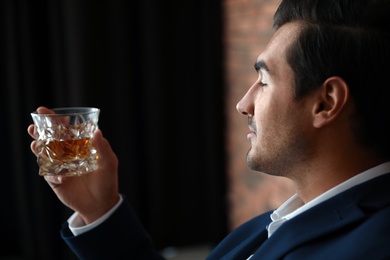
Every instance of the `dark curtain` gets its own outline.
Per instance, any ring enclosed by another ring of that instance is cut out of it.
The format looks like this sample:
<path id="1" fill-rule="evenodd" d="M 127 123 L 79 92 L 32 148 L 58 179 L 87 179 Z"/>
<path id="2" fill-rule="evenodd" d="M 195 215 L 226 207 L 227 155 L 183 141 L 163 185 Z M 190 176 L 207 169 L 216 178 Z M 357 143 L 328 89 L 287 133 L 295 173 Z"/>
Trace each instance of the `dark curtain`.
<path id="1" fill-rule="evenodd" d="M 222 66 L 222 14 L 220 1 L 104 0 L 95 1 L 63 0 L 30 1 L 24 0 L 1 0 L 0 5 L 1 46 L 0 51 L 2 124 L 1 129 L 2 164 L 1 215 L 1 259 L 73 259 L 74 257 L 59 236 L 59 227 L 73 213 L 59 201 L 38 172 L 35 156 L 30 151 L 31 138 L 27 135 L 26 128 L 32 121 L 29 113 L 41 105 L 51 107 L 74 106 L 95 106 L 101 109 L 99 125 L 120 159 L 119 176 L 121 192 L 130 200 L 141 221 L 152 237 L 158 250 L 171 246 L 206 244 L 213 246 L 226 234 L 225 163 L 223 100 L 224 96 Z"/>

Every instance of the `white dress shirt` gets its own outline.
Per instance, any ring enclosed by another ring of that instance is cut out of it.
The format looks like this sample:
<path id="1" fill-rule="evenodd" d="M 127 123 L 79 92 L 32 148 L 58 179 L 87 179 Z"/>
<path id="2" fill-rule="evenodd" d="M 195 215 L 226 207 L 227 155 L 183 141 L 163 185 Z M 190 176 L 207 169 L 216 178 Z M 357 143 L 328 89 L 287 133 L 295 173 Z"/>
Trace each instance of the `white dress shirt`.
<path id="1" fill-rule="evenodd" d="M 111 216 L 114 211 L 119 207 L 123 200 L 122 196 L 120 196 L 120 200 L 118 202 L 112 209 L 107 212 L 101 217 L 95 221 L 87 225 L 85 223 L 81 218 L 77 212 L 73 213 L 71 217 L 68 220 L 69 228 L 75 237 L 76 236 L 86 232 L 94 228 L 103 222 L 110 216 Z"/>

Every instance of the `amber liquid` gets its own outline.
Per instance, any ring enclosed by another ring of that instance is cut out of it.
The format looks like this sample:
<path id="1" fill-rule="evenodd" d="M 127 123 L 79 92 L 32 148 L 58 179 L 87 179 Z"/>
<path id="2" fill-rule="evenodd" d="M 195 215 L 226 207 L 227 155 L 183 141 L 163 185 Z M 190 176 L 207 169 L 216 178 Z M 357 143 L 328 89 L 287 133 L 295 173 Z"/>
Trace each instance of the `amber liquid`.
<path id="1" fill-rule="evenodd" d="M 81 139 L 60 140 L 62 141 L 56 140 L 50 140 L 46 146 L 50 151 L 51 157 L 54 159 L 66 160 L 69 159 L 82 159 L 88 157 L 90 153 L 91 148 L 90 138 L 79 138 Z"/>

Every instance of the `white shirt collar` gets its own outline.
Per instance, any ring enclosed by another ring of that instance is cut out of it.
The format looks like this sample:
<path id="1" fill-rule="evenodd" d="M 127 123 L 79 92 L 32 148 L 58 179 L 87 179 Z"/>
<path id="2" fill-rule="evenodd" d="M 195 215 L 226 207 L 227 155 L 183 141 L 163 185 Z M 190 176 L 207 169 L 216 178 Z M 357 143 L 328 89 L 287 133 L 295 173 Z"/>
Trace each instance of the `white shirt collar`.
<path id="1" fill-rule="evenodd" d="M 326 200 L 346 190 L 369 180 L 374 178 L 385 174 L 390 172 L 390 162 L 386 162 L 365 171 L 351 178 L 336 186 L 322 194 L 305 204 L 299 197 L 296 193 L 271 214 L 271 218 L 273 222 L 267 227 L 269 235 L 270 236 L 275 232 L 277 228 L 281 226 L 285 221 L 289 220 L 305 211 Z"/>

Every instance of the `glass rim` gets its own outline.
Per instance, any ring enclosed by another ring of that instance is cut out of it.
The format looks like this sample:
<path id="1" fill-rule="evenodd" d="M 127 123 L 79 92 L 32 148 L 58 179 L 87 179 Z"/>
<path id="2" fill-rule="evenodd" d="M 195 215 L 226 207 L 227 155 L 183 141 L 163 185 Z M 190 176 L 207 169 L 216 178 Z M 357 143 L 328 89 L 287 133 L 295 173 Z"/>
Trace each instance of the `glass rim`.
<path id="1" fill-rule="evenodd" d="M 71 116 L 75 116 L 85 114 L 89 114 L 96 113 L 100 112 L 100 109 L 96 107 L 58 107 L 54 108 L 48 108 L 56 113 L 52 114 L 43 113 L 45 114 L 43 114 L 36 111 L 34 111 L 30 114 L 33 116 L 65 116 L 63 115 Z"/>

